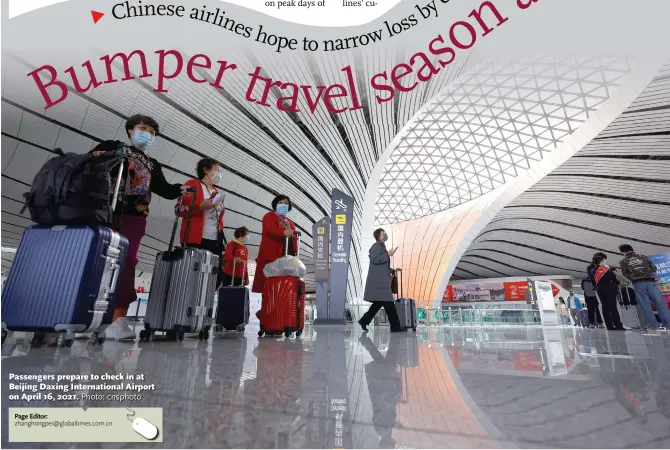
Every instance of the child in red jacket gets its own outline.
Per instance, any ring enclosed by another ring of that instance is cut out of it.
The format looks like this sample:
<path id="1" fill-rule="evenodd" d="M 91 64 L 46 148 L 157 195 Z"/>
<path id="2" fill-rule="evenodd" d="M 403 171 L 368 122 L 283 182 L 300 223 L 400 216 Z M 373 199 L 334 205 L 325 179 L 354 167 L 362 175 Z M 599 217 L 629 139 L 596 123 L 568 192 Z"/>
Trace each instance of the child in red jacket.
<path id="1" fill-rule="evenodd" d="M 224 263 L 223 268 L 223 274 L 221 280 L 221 286 L 230 286 L 232 281 L 234 286 L 239 286 L 243 284 L 245 286 L 249 284 L 248 273 L 248 251 L 246 245 L 248 241 L 249 230 L 245 227 L 239 227 L 234 232 L 234 240 L 227 245 L 223 259 Z"/>

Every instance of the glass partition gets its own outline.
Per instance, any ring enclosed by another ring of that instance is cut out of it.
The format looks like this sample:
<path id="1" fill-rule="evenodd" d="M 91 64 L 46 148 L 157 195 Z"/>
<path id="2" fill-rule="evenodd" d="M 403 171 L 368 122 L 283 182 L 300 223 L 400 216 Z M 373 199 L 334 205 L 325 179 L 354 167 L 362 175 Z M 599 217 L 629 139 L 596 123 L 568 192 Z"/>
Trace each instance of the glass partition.
<path id="1" fill-rule="evenodd" d="M 509 307 L 496 307 L 492 308 L 480 307 L 486 305 L 468 305 L 437 308 L 417 308 L 417 328 L 430 327 L 489 327 L 512 326 L 541 326 L 539 311 L 513 305 Z M 347 305 L 347 310 L 351 313 L 348 323 L 354 323 L 358 321 L 371 305 L 367 304 Z M 388 319 L 383 308 L 374 319 L 372 326 L 389 326 Z"/>

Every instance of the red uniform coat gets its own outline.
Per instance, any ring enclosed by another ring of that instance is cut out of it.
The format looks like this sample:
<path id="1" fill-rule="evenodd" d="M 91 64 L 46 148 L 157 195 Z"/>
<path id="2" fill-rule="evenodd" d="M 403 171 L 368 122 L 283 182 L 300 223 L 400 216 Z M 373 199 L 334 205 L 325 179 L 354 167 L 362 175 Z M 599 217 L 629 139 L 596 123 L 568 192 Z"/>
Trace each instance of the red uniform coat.
<path id="1" fill-rule="evenodd" d="M 198 207 L 205 199 L 202 181 L 193 179 L 185 183 L 185 186 L 197 187 L 194 210 L 192 216 L 188 239 L 188 244 L 198 245 L 202 243 L 205 220 L 205 214 L 211 212 L 211 210 L 202 210 Z M 181 211 L 178 211 L 179 202 L 175 206 L 175 214 L 184 218 L 188 218 L 188 209 L 191 205 L 193 193 L 189 192 L 184 194 Z M 225 206 L 218 217 L 218 227 L 221 232 L 224 228 L 224 223 L 223 216 L 225 212 Z M 182 220 L 180 234 L 180 242 L 184 242 L 184 238 L 186 230 L 186 220 Z M 213 186 L 211 192 L 212 196 L 216 195 L 219 191 Z"/>
<path id="2" fill-rule="evenodd" d="M 268 264 L 280 258 L 286 254 L 285 248 L 286 244 L 285 228 L 282 224 L 278 215 L 275 211 L 271 211 L 264 216 L 262 222 L 262 236 L 258 256 L 256 260 L 257 264 L 252 291 L 258 293 L 262 293 L 266 278 L 263 272 L 264 267 Z M 289 243 L 289 254 L 295 255 L 297 247 L 297 237 L 294 233 L 293 238 Z M 286 218 L 290 226 L 291 230 L 295 233 L 296 229 L 294 222 Z"/>
<path id="3" fill-rule="evenodd" d="M 236 241 L 231 241 L 227 246 L 223 257 L 224 259 L 223 273 L 230 276 L 234 276 L 234 278 L 240 278 L 244 277 L 245 285 L 248 284 L 248 251 L 246 246 Z M 235 274 L 233 275 L 234 258 L 241 258 L 245 263 L 239 262 L 235 265 Z"/>

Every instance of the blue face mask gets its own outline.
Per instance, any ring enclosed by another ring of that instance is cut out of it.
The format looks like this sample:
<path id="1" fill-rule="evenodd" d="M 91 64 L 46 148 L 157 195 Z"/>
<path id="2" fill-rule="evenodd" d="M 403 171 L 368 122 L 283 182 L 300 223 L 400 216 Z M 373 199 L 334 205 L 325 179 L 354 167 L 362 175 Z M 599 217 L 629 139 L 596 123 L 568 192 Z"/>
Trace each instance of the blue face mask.
<path id="1" fill-rule="evenodd" d="M 285 204 L 278 204 L 276 208 L 276 212 L 280 215 L 282 216 L 286 216 L 288 214 L 289 210 L 289 205 Z"/>
<path id="2" fill-rule="evenodd" d="M 149 133 L 145 131 L 135 131 L 133 137 L 133 141 L 136 147 L 140 148 L 144 148 L 150 146 L 154 140 L 154 136 Z"/>
<path id="3" fill-rule="evenodd" d="M 243 242 L 245 245 L 248 244 L 249 240 L 249 236 L 247 235 L 248 236 L 244 236 L 243 241 Z"/>

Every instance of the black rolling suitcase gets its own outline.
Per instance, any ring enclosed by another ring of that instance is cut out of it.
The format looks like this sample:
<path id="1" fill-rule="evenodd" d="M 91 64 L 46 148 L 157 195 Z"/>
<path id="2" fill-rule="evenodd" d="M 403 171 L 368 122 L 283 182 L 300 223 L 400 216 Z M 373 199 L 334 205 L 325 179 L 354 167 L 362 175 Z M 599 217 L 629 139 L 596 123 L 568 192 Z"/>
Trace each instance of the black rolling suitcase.
<path id="1" fill-rule="evenodd" d="M 218 293 L 218 301 L 216 313 L 214 331 L 218 332 L 234 330 L 240 332 L 244 332 L 246 326 L 249 322 L 249 312 L 250 306 L 249 295 L 249 291 L 244 285 L 244 275 L 242 278 L 242 285 L 238 286 L 234 286 L 236 264 L 236 260 L 233 264 L 233 274 L 230 285 L 220 287 Z M 246 263 L 244 263 L 246 270 Z"/>
<path id="2" fill-rule="evenodd" d="M 402 269 L 396 269 L 396 277 L 399 278 L 400 295 L 395 304 L 399 319 L 401 328 L 405 330 L 410 329 L 416 332 L 417 324 L 417 320 L 416 303 L 414 299 L 404 298 L 403 292 L 402 275 Z"/>
<path id="3" fill-rule="evenodd" d="M 68 346 L 72 345 L 76 333 L 91 333 L 92 343 L 102 343 L 105 339 L 104 328 L 111 323 L 117 293 L 126 258 L 128 240 L 112 229 L 102 226 L 55 225 L 29 227 L 22 235 L 14 261 L 2 292 L 2 335 L 3 343 L 8 331 L 22 331 L 33 332 L 32 345 L 40 346 L 48 332 L 60 332 L 61 344 Z M 118 199 L 124 167 L 123 157 L 112 160 L 120 166 L 110 207 L 106 218 L 102 223 L 111 222 Z M 69 195 L 77 192 L 68 191 L 54 196 L 51 211 L 66 211 L 72 216 L 76 211 L 69 203 Z M 105 181 L 111 185 L 111 178 L 107 172 L 107 179 L 100 178 L 101 184 Z M 56 213 L 53 219 L 57 221 L 60 215 Z M 59 186 L 53 186 L 55 192 Z"/>

